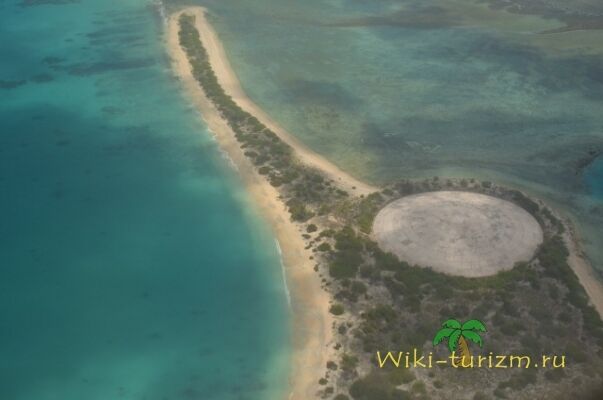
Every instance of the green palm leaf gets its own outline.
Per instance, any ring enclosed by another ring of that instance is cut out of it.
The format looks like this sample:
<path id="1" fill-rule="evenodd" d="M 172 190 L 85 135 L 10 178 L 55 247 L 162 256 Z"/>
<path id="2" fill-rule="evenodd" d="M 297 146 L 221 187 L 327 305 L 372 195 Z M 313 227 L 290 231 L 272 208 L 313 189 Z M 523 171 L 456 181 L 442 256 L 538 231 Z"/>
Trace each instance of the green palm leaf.
<path id="1" fill-rule="evenodd" d="M 438 331 L 433 340 L 433 345 L 435 346 L 439 344 L 444 338 L 448 338 L 455 330 L 456 329 L 448 328 L 443 328 Z"/>
<path id="2" fill-rule="evenodd" d="M 476 333 L 470 330 L 464 330 L 463 329 L 462 334 L 466 339 L 468 339 L 477 344 L 481 347 L 483 346 L 483 342 L 482 339 L 479 334 Z"/>
<path id="3" fill-rule="evenodd" d="M 442 324 L 442 327 L 447 328 L 457 329 L 461 329 L 461 325 L 459 321 L 455 319 L 449 319 Z"/>
<path id="4" fill-rule="evenodd" d="M 462 331 L 469 330 L 475 330 L 483 332 L 487 332 L 485 326 L 481 321 L 474 319 L 466 321 L 462 326 Z"/>
<path id="5" fill-rule="evenodd" d="M 448 347 L 451 352 L 455 351 L 458 345 L 458 341 L 462 332 L 460 331 L 462 330 L 458 329 L 451 334 L 448 340 Z"/>

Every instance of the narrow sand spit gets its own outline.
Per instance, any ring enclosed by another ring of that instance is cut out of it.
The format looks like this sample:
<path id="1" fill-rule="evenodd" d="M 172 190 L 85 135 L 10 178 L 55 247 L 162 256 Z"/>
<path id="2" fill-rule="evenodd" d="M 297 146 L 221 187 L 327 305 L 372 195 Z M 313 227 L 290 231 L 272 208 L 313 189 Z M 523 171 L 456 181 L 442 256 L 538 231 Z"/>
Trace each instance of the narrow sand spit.
<path id="1" fill-rule="evenodd" d="M 315 398 L 315 393 L 319 388 L 318 381 L 332 352 L 332 317 L 328 311 L 330 298 L 327 292 L 323 290 L 318 275 L 313 271 L 314 263 L 309 259 L 312 253 L 305 249 L 300 227 L 291 221 L 287 210 L 275 188 L 256 172 L 254 167 L 243 153 L 231 129 L 212 104 L 206 97 L 191 73 L 191 68 L 185 53 L 180 46 L 178 35 L 179 29 L 178 18 L 182 13 L 193 14 L 197 19 L 197 27 L 202 33 L 203 38 L 207 32 L 206 22 L 203 16 L 203 9 L 195 7 L 186 9 L 171 16 L 168 23 L 167 42 L 174 70 L 181 81 L 188 95 L 199 110 L 209 128 L 214 134 L 220 146 L 231 158 L 256 205 L 269 222 L 280 245 L 292 299 L 294 345 L 292 362 L 294 366 L 291 377 L 289 399 L 304 400 Z M 214 68 L 221 82 L 220 76 L 221 68 Z M 216 61 L 214 51 L 212 61 Z M 364 189 L 369 186 L 356 186 Z"/>
<path id="2" fill-rule="evenodd" d="M 343 189 L 352 194 L 369 194 L 380 189 L 353 177 L 313 151 L 299 141 L 276 122 L 247 96 L 242 87 L 236 74 L 230 64 L 228 58 L 220 40 L 205 16 L 206 9 L 200 7 L 188 8 L 186 13 L 195 15 L 198 29 L 203 43 L 208 54 L 213 69 L 223 89 L 241 108 L 254 116 L 294 149 L 297 157 L 305 164 L 316 168 L 320 170 L 334 181 Z"/>

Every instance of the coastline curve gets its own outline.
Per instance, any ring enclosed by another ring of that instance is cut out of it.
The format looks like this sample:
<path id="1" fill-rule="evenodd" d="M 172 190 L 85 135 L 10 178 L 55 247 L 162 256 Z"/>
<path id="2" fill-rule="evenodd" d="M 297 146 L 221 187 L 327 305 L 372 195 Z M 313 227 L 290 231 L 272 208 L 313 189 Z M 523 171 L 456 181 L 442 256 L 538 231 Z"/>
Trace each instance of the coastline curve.
<path id="1" fill-rule="evenodd" d="M 307 249 L 302 237 L 300 226 L 291 221 L 289 211 L 283 202 L 277 189 L 259 174 L 244 152 L 227 122 L 206 95 L 193 75 L 191 64 L 179 41 L 179 18 L 184 14 L 196 16 L 196 29 L 205 29 L 204 9 L 200 7 L 189 7 L 174 13 L 169 17 L 166 39 L 173 70 L 183 87 L 185 92 L 197 109 L 222 150 L 228 155 L 255 206 L 268 222 L 278 243 L 284 268 L 284 274 L 291 297 L 292 322 L 292 367 L 288 391 L 285 397 L 291 400 L 306 400 L 313 397 L 320 388 L 318 380 L 326 362 L 332 355 L 332 316 L 328 311 L 330 299 L 329 294 L 322 289 L 320 280 L 313 268 L 312 253 Z"/>

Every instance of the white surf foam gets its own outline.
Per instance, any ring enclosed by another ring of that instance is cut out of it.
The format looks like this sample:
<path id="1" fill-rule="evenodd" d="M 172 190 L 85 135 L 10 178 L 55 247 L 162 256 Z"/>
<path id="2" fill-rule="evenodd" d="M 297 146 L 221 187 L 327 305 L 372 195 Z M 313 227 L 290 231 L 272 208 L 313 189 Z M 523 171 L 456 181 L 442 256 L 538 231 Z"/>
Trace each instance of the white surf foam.
<path id="1" fill-rule="evenodd" d="M 286 275 L 286 271 L 282 256 L 282 251 L 278 239 L 274 239 L 275 243 L 279 256 L 280 263 L 281 267 L 285 293 L 287 300 L 288 306 L 291 307 L 291 299 L 290 292 L 288 287 Z"/>

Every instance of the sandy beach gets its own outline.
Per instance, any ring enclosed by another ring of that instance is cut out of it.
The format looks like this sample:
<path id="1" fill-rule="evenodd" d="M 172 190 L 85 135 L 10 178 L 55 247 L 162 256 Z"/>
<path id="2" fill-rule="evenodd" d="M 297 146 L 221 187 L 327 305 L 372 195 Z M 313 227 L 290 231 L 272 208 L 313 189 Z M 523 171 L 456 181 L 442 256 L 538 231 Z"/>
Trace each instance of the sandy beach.
<path id="1" fill-rule="evenodd" d="M 597 275 L 581 248 L 580 244 L 580 240 L 577 233 L 573 227 L 569 225 L 569 228 L 566 232 L 564 239 L 568 248 L 569 252 L 568 262 L 574 271 L 589 297 L 594 307 L 603 320 L 603 283 Z"/>
<path id="2" fill-rule="evenodd" d="M 171 15 L 168 22 L 167 44 L 175 73 L 180 80 L 187 94 L 198 109 L 223 150 L 227 152 L 235 165 L 252 199 L 270 224 L 280 244 L 286 271 L 287 280 L 291 293 L 294 318 L 293 323 L 294 338 L 293 369 L 291 377 L 291 391 L 288 398 L 306 400 L 314 397 L 319 388 L 318 381 L 324 371 L 327 360 L 334 359 L 332 329 L 333 319 L 328 311 L 330 295 L 322 289 L 319 276 L 313 270 L 314 264 L 310 258 L 312 253 L 306 249 L 300 226 L 290 221 L 289 214 L 279 196 L 278 191 L 259 175 L 242 151 L 232 131 L 209 100 L 205 96 L 197 81 L 193 77 L 187 57 L 179 44 L 178 31 L 178 17 L 184 13 L 196 16 L 196 25 L 209 56 L 212 67 L 221 85 L 239 106 L 253 115 L 293 148 L 300 161 L 322 171 L 342 188 L 353 194 L 367 194 L 380 189 L 357 180 L 302 144 L 274 121 L 245 94 L 235 73 L 229 64 L 224 48 L 204 15 L 205 11 L 202 7 L 190 7 Z M 588 294 L 597 311 L 603 316 L 603 285 L 581 252 L 573 234 L 566 237 L 570 253 L 569 262 Z"/>
<path id="3" fill-rule="evenodd" d="M 196 106 L 221 147 L 233 161 L 253 201 L 270 224 L 281 248 L 283 261 L 286 271 L 287 282 L 291 293 L 293 318 L 293 369 L 291 374 L 289 399 L 307 400 L 314 397 L 315 392 L 319 389 L 318 381 L 333 350 L 332 341 L 332 317 L 328 311 L 330 298 L 327 292 L 322 289 L 319 277 L 313 269 L 314 264 L 310 258 L 312 253 L 306 249 L 299 226 L 291 221 L 289 214 L 276 189 L 257 173 L 251 163 L 243 153 L 232 131 L 209 100 L 205 96 L 192 74 L 190 65 L 186 56 L 179 44 L 178 33 L 178 18 L 183 12 L 196 15 L 197 27 L 202 33 L 203 38 L 212 37 L 212 64 L 226 65 L 223 59 L 220 63 L 216 58 L 216 49 L 220 49 L 215 34 L 207 35 L 210 30 L 203 15 L 203 9 L 195 7 L 186 9 L 171 16 L 168 23 L 167 43 L 174 70 L 190 98 Z M 223 85 L 224 67 L 214 66 L 217 75 Z M 346 176 L 338 180 L 344 186 L 350 186 L 354 181 Z M 357 184 L 360 190 L 367 190 L 370 186 Z M 235 74 L 231 71 L 225 75 L 232 78 Z M 315 162 L 322 162 L 318 157 L 314 157 Z M 240 95 L 236 101 L 242 100 Z M 332 167 L 331 171 L 338 171 Z"/>

